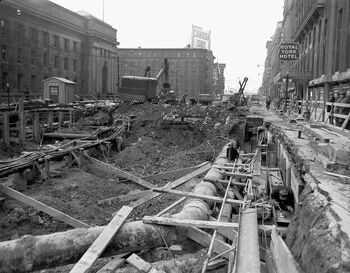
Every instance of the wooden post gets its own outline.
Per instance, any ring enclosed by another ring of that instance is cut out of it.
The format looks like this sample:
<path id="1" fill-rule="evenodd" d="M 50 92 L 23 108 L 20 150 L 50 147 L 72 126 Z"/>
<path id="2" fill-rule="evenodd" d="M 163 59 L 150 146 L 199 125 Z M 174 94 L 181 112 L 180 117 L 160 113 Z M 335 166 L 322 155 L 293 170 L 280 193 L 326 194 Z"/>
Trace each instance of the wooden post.
<path id="1" fill-rule="evenodd" d="M 33 137 L 35 141 L 40 143 L 41 139 L 40 134 L 40 125 L 39 116 L 39 112 L 34 112 L 33 115 Z"/>
<path id="2" fill-rule="evenodd" d="M 53 112 L 51 111 L 49 112 L 48 113 L 48 122 L 47 120 L 48 129 L 53 129 Z"/>
<path id="3" fill-rule="evenodd" d="M 62 127 L 64 124 L 64 112 L 60 111 L 59 110 L 59 115 L 58 119 L 59 127 Z"/>
<path id="4" fill-rule="evenodd" d="M 45 156 L 44 158 L 45 166 L 45 171 L 47 178 L 47 180 L 49 180 L 50 170 L 49 156 Z"/>
<path id="5" fill-rule="evenodd" d="M 107 161 L 109 161 L 110 156 L 110 152 L 112 144 L 110 141 L 106 141 L 104 142 L 107 147 Z"/>
<path id="6" fill-rule="evenodd" d="M 289 186 L 290 188 L 291 184 L 291 166 L 287 166 L 286 171 L 286 178 L 285 182 L 286 181 L 285 185 Z"/>
<path id="7" fill-rule="evenodd" d="M 70 112 L 70 125 L 72 125 L 74 123 L 73 110 L 70 110 L 69 114 Z"/>
<path id="8" fill-rule="evenodd" d="M 82 167 L 82 161 L 84 148 L 79 148 L 79 153 L 78 158 L 79 156 L 79 163 L 78 161 L 80 171 Z"/>
<path id="9" fill-rule="evenodd" d="M 4 112 L 3 115 L 3 120 L 2 125 L 3 128 L 2 133 L 3 141 L 6 147 L 10 147 L 10 138 L 9 121 L 9 114 L 8 112 Z"/>
<path id="10" fill-rule="evenodd" d="M 24 113 L 24 108 L 23 99 L 20 99 L 19 102 L 19 140 L 21 145 L 23 145 L 25 144 L 26 134 L 25 120 Z"/>

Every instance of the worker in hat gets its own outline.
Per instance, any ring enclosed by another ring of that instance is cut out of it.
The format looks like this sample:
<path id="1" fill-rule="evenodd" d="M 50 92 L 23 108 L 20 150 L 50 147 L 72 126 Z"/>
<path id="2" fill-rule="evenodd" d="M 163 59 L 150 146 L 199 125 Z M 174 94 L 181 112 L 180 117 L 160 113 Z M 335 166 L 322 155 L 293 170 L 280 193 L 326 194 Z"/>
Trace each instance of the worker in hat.
<path id="1" fill-rule="evenodd" d="M 294 196 L 292 191 L 290 187 L 282 185 L 274 188 L 271 194 L 271 196 L 272 204 L 276 207 L 289 212 L 292 213 L 294 212 Z"/>
<path id="2" fill-rule="evenodd" d="M 226 151 L 226 157 L 229 162 L 234 162 L 237 158 L 238 160 L 239 154 L 238 150 L 236 146 L 233 142 L 230 142 Z"/>

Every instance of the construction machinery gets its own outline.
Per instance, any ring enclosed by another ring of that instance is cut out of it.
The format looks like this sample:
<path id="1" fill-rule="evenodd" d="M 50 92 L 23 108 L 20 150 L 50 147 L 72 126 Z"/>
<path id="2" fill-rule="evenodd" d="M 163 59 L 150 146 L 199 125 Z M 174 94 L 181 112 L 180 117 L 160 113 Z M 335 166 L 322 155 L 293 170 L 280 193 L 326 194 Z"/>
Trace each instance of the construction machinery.
<path id="1" fill-rule="evenodd" d="M 243 82 L 239 81 L 240 88 L 239 88 L 238 92 L 230 96 L 229 100 L 231 104 L 232 104 L 235 106 L 242 106 L 247 105 L 247 100 L 244 95 L 244 91 L 246 84 L 248 80 L 248 78 L 246 77 L 244 77 Z"/>
<path id="2" fill-rule="evenodd" d="M 165 58 L 161 68 L 156 77 L 150 77 L 151 68 L 148 66 L 146 67 L 144 76 L 123 76 L 121 80 L 121 86 L 119 90 L 119 96 L 121 100 L 128 101 L 134 101 L 138 102 L 153 101 L 157 100 L 159 98 L 166 98 L 169 93 L 170 89 L 169 76 L 168 72 L 169 70 L 169 64 L 167 59 Z M 157 88 L 159 80 L 164 74 L 164 82 L 158 97 Z"/>

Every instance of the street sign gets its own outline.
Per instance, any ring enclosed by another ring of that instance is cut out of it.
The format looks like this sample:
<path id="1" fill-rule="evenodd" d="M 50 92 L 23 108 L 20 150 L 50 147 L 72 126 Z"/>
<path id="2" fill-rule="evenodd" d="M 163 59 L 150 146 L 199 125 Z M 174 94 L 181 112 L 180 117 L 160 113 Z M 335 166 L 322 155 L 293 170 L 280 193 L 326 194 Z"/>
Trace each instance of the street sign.
<path id="1" fill-rule="evenodd" d="M 285 43 L 281 43 L 279 49 L 279 59 L 282 60 L 287 61 L 291 61 L 299 59 L 300 54 L 299 53 L 299 45 L 296 43 L 291 42 L 287 42 Z"/>

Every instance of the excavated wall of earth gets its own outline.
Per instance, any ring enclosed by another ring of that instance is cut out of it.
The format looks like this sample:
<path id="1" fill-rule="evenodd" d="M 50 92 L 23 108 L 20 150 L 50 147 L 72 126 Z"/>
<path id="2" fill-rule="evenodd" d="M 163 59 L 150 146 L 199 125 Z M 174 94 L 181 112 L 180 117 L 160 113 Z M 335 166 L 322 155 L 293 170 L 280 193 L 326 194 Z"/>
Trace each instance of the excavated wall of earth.
<path id="1" fill-rule="evenodd" d="M 339 222 L 342 221 L 337 213 L 332 208 L 332 202 L 336 203 L 336 200 L 332 200 L 327 192 L 323 191 L 319 184 L 321 183 L 313 174 L 314 167 L 312 165 L 316 162 L 309 162 L 298 155 L 298 148 L 284 133 L 276 127 L 271 128 L 275 137 L 279 139 L 293 164 L 293 168 L 298 175 L 300 182 L 304 187 L 300 194 L 294 217 L 289 227 L 286 242 L 294 257 L 300 265 L 303 271 L 309 273 L 337 273 L 350 272 L 350 242 L 348 236 L 340 226 Z M 329 181 L 322 181 L 323 184 Z M 346 212 L 349 213 L 349 207 Z"/>

